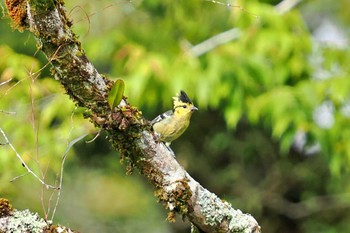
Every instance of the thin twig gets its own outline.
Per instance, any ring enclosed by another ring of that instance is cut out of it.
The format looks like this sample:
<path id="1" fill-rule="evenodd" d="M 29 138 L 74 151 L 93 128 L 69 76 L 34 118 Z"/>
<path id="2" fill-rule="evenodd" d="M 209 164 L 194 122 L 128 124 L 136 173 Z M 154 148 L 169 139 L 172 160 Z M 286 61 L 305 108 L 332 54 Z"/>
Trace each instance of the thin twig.
<path id="1" fill-rule="evenodd" d="M 61 194 L 62 186 L 63 182 L 63 178 L 64 164 L 67 157 L 68 153 L 72 146 L 82 139 L 88 135 L 89 134 L 83 134 L 77 138 L 73 139 L 68 145 L 62 159 L 60 174 L 60 180 L 59 185 L 56 202 L 55 207 L 54 207 L 51 219 L 52 222 L 58 205 Z"/>
<path id="2" fill-rule="evenodd" d="M 293 8 L 299 3 L 303 0 L 284 0 L 282 1 L 275 6 L 276 11 L 280 14 L 283 14 L 289 11 Z"/>
<path id="3" fill-rule="evenodd" d="M 71 114 L 70 119 L 71 127 L 68 133 L 67 138 L 67 146 L 69 145 L 69 141 L 68 141 L 75 127 L 74 124 L 74 118 L 75 112 L 77 109 L 77 107 L 75 107 Z"/>
<path id="4" fill-rule="evenodd" d="M 9 79 L 5 81 L 0 83 L 0 87 L 1 86 L 11 81 L 12 79 L 13 78 Z"/>
<path id="5" fill-rule="evenodd" d="M 203 0 L 205 1 L 212 2 L 212 3 L 221 5 L 231 8 L 238 8 L 242 11 L 251 15 L 257 18 L 261 17 L 260 16 L 256 14 L 250 12 L 243 7 L 239 5 L 235 5 L 230 3 L 226 3 L 214 0 Z"/>
<path id="6" fill-rule="evenodd" d="M 48 220 L 49 214 L 51 211 L 51 204 L 52 200 L 54 197 L 55 192 L 53 190 L 49 198 L 48 202 L 47 215 L 45 215 L 45 220 L 50 223 L 52 223 L 52 220 Z"/>
<path id="7" fill-rule="evenodd" d="M 226 31 L 211 37 L 204 41 L 198 44 L 191 47 L 187 52 L 196 57 L 198 57 L 202 55 L 219 46 L 231 41 L 239 38 L 241 34 L 240 30 L 237 28 L 233 28 Z M 303 0 L 284 0 L 275 6 L 276 11 L 281 14 L 283 14 L 287 12 L 297 5 L 297 4 Z M 228 7 L 235 7 L 240 9 L 245 12 L 254 16 L 257 18 L 261 16 L 252 13 L 248 11 L 244 8 L 242 6 L 230 4 L 231 3 L 226 3 L 214 0 L 204 0 L 206 1 L 221 5 Z"/>
<path id="8" fill-rule="evenodd" d="M 27 76 L 26 78 L 24 78 L 18 81 L 7 89 L 2 95 L 3 96 L 7 95 L 10 90 L 11 90 L 22 82 L 28 78 Z"/>
<path id="9" fill-rule="evenodd" d="M 237 28 L 233 28 L 229 30 L 221 33 L 210 38 L 192 47 L 188 50 L 189 53 L 196 57 L 198 57 L 219 46 L 235 39 L 239 38 L 240 34 L 240 30 Z"/>
<path id="10" fill-rule="evenodd" d="M 60 188 L 52 185 L 47 184 L 36 174 L 32 171 L 22 158 L 21 156 L 16 150 L 9 140 L 4 131 L 0 127 L 0 131 L 3 136 L 5 140 L 7 145 L 9 145 L 11 149 L 12 149 L 16 156 L 20 161 L 21 162 L 23 167 L 27 170 L 27 172 L 33 175 L 40 183 L 46 187 L 46 189 L 58 189 Z"/>
<path id="11" fill-rule="evenodd" d="M 101 130 L 99 130 L 96 134 L 91 140 L 85 141 L 87 144 L 93 142 L 94 141 L 100 136 Z"/>
<path id="12" fill-rule="evenodd" d="M 5 114 L 14 115 L 17 113 L 13 111 L 10 111 L 0 110 L 0 112 Z"/>
<path id="13" fill-rule="evenodd" d="M 13 178 L 13 179 L 10 180 L 10 182 L 14 182 L 14 181 L 27 175 L 31 173 L 27 172 L 23 174 Z"/>

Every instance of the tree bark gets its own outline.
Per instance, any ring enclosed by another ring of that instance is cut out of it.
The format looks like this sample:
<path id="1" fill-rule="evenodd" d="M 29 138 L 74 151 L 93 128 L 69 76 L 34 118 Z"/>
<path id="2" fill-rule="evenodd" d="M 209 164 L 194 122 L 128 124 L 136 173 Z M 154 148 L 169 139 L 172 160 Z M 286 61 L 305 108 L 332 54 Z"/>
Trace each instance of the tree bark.
<path id="1" fill-rule="evenodd" d="M 147 121 L 142 116 L 136 107 L 130 105 L 124 97 L 117 108 L 111 109 L 107 101 L 108 94 L 114 82 L 109 80 L 99 73 L 85 55 L 80 43 L 75 35 L 70 29 L 71 23 L 66 16 L 63 0 L 6 0 L 6 4 L 9 14 L 18 30 L 29 30 L 35 37 L 40 48 L 52 65 L 52 74 L 64 87 L 67 93 L 73 100 L 78 105 L 86 108 L 86 116 L 98 127 L 107 131 L 111 143 L 128 163 L 128 169 L 137 168 L 155 187 L 157 197 L 169 211 L 168 219 L 172 221 L 176 212 L 188 218 L 193 224 L 203 232 L 249 232 L 253 233 L 261 232 L 260 227 L 255 219 L 250 214 L 243 214 L 240 210 L 236 210 L 227 202 L 222 200 L 204 188 L 190 176 L 176 160 L 163 143 L 157 141 Z"/>

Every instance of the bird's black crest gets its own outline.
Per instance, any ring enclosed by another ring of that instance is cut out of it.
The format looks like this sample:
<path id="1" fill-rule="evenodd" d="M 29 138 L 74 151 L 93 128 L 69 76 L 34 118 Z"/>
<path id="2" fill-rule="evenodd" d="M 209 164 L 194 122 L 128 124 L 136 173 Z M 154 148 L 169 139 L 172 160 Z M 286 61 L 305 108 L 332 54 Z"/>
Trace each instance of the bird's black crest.
<path id="1" fill-rule="evenodd" d="M 185 103 L 193 104 L 192 103 L 192 102 L 187 95 L 183 90 L 180 91 L 179 100 Z"/>

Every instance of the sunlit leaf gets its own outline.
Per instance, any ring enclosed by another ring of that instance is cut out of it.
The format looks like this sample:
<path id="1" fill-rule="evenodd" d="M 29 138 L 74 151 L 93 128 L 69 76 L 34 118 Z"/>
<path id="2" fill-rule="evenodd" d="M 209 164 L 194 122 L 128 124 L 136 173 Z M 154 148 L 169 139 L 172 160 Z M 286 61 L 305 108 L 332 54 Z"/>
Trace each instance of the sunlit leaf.
<path id="1" fill-rule="evenodd" d="M 110 91 L 109 95 L 108 96 L 108 102 L 111 109 L 113 109 L 117 106 L 118 106 L 120 102 L 122 99 L 124 93 L 125 85 L 123 80 L 119 79 L 117 79 Z"/>

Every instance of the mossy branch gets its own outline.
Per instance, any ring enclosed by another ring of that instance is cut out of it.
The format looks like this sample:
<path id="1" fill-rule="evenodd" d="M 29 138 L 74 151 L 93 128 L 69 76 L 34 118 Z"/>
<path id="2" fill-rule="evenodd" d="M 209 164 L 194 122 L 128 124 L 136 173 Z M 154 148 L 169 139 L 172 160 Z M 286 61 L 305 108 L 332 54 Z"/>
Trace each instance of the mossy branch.
<path id="1" fill-rule="evenodd" d="M 33 33 L 40 48 L 52 65 L 52 74 L 64 87 L 67 93 L 75 103 L 88 109 L 87 117 L 98 127 L 107 131 L 112 144 L 129 162 L 131 168 L 135 167 L 154 184 L 158 198 L 170 212 L 168 217 L 170 221 L 174 220 L 174 214 L 178 213 L 186 217 L 198 228 L 204 232 L 260 232 L 260 227 L 253 217 L 238 210 L 233 209 L 232 206 L 204 188 L 197 182 L 182 168 L 163 144 L 156 141 L 150 127 L 136 107 L 130 105 L 124 97 L 118 106 L 111 109 L 108 103 L 108 94 L 114 83 L 99 73 L 87 58 L 77 38 L 70 28 L 72 24 L 66 16 L 63 0 L 6 0 L 6 6 L 16 28 L 20 30 L 28 30 Z"/>

